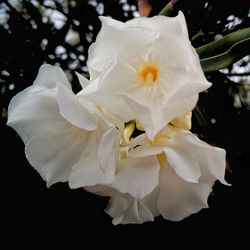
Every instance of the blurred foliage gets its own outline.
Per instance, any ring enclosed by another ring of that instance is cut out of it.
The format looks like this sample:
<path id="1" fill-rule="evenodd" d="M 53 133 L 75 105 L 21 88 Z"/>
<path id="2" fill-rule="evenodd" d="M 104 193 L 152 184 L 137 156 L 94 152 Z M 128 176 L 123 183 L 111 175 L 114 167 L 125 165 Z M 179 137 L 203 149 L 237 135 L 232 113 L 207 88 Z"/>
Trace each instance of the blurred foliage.
<path id="1" fill-rule="evenodd" d="M 28 1 L 6 0 L 0 2 L 0 110 L 1 114 L 0 125 L 0 140 L 3 146 L 1 152 L 6 158 L 4 178 L 8 182 L 5 186 L 9 188 L 8 202 L 12 207 L 14 218 L 26 224 L 26 219 L 23 215 L 28 216 L 36 208 L 44 211 L 40 213 L 41 222 L 37 216 L 34 225 L 30 222 L 33 226 L 38 222 L 44 224 L 48 218 L 52 221 L 56 219 L 60 226 L 62 216 L 71 221 L 71 216 L 82 225 L 86 223 L 93 224 L 92 219 L 96 217 L 95 222 L 99 229 L 101 235 L 107 236 L 111 230 L 117 237 L 123 228 L 114 231 L 110 224 L 110 218 L 104 214 L 97 204 L 101 199 L 84 192 L 70 191 L 61 184 L 53 186 L 49 192 L 45 190 L 43 181 L 28 165 L 23 153 L 23 146 L 20 138 L 16 136 L 15 132 L 5 125 L 7 117 L 7 108 L 11 98 L 26 87 L 31 85 L 37 75 L 39 67 L 44 63 L 59 65 L 64 69 L 76 93 L 80 88 L 74 70 L 88 76 L 86 61 L 90 44 L 94 41 L 100 27 L 99 15 L 109 16 L 122 21 L 129 20 L 138 15 L 136 0 L 71 0 L 67 1 L 59 0 L 34 0 Z M 216 228 L 208 242 L 212 242 L 221 235 L 220 229 L 224 230 L 231 225 L 231 221 L 238 221 L 239 212 L 230 222 L 223 212 L 235 210 L 242 212 L 242 208 L 246 207 L 247 185 L 249 178 L 247 173 L 250 163 L 249 145 L 250 139 L 250 121 L 249 117 L 250 87 L 249 73 L 250 69 L 249 56 L 221 71 L 206 73 L 207 78 L 214 84 L 209 90 L 201 94 L 198 105 L 207 122 L 207 126 L 201 126 L 197 119 L 193 119 L 193 131 L 198 134 L 202 139 L 226 149 L 230 167 L 233 172 L 228 177 L 233 186 L 229 189 L 221 185 L 214 196 L 210 196 L 210 208 L 208 212 L 202 212 L 183 223 L 172 224 L 173 233 L 169 232 L 168 241 L 181 230 L 183 236 L 186 235 L 187 242 L 193 238 L 193 231 L 188 229 L 191 224 L 200 239 L 206 239 L 202 231 L 203 219 L 208 220 L 209 213 L 215 214 L 211 221 L 210 227 L 220 219 L 228 226 Z M 249 1 L 243 0 L 234 1 L 222 0 L 190 0 L 180 2 L 178 8 L 182 10 L 186 17 L 190 36 L 194 47 L 198 47 L 239 29 L 250 26 L 249 15 Z M 152 9 L 151 16 L 156 15 L 167 4 L 167 0 L 152 1 Z M 144 241 L 147 237 L 140 235 L 131 225 L 132 237 L 140 237 Z M 159 239 L 159 231 L 152 230 L 152 234 L 148 232 L 149 240 L 152 236 Z M 165 225 L 159 219 L 156 225 L 166 231 Z M 20 162 L 16 168 L 7 168 L 7 166 L 16 166 L 16 160 Z M 83 197 L 87 198 L 89 207 L 88 211 Z M 170 16 L 175 16 L 179 10 L 175 9 Z M 87 216 L 77 216 L 86 210 Z M 11 175 L 11 186 L 8 180 Z M 48 198 L 42 198 L 44 193 Z M 40 192 L 40 196 L 33 195 Z M 118 238 L 122 240 L 122 233 Z M 245 219 L 244 212 L 241 218 Z M 148 223 L 144 228 L 149 228 Z"/>
<path id="2" fill-rule="evenodd" d="M 123 22 L 137 16 L 137 0 L 112 0 L 102 1 L 98 0 L 80 1 L 72 0 L 68 1 L 56 0 L 39 0 L 27 1 L 8 0 L 0 2 L 0 83 L 1 97 L 0 101 L 1 115 L 1 123 L 6 121 L 6 112 L 10 99 L 16 94 L 31 84 L 35 78 L 41 64 L 46 63 L 62 66 L 73 85 L 73 89 L 76 93 L 80 88 L 74 70 L 88 76 L 86 61 L 90 44 L 94 41 L 100 27 L 99 15 L 110 16 Z M 237 67 L 233 66 L 224 70 L 207 74 L 207 78 L 213 83 L 213 87 L 206 93 L 202 93 L 199 103 L 200 109 L 209 126 L 205 129 L 194 119 L 194 130 L 202 137 L 226 148 L 229 152 L 241 154 L 244 152 L 244 147 L 237 147 L 236 152 L 234 147 L 244 138 L 243 142 L 250 136 L 247 128 L 243 136 L 241 128 L 248 125 L 248 113 L 250 100 L 249 85 L 249 56 L 237 63 Z M 194 47 L 198 47 L 239 29 L 249 26 L 249 2 L 244 0 L 238 0 L 237 4 L 231 1 L 201 0 L 193 0 L 189 1 L 180 1 L 176 8 L 170 15 L 175 16 L 180 8 L 186 16 L 190 37 Z M 169 1 L 163 0 L 149 1 L 153 6 L 150 16 L 156 15 Z"/>

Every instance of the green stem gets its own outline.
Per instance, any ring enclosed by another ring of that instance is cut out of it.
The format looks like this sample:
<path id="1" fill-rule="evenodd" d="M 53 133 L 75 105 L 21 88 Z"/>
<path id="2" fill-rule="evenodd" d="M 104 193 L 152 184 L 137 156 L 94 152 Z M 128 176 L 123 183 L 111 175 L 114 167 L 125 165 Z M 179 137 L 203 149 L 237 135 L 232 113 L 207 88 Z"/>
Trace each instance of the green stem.
<path id="1" fill-rule="evenodd" d="M 173 3 L 172 2 L 171 0 L 160 12 L 159 15 L 167 16 L 173 11 L 174 7 Z"/>
<path id="2" fill-rule="evenodd" d="M 199 125 L 202 127 L 204 127 L 208 128 L 208 125 L 206 120 L 202 114 L 202 113 L 199 108 L 197 104 L 196 106 L 193 111 L 194 112 L 192 112 Z"/>

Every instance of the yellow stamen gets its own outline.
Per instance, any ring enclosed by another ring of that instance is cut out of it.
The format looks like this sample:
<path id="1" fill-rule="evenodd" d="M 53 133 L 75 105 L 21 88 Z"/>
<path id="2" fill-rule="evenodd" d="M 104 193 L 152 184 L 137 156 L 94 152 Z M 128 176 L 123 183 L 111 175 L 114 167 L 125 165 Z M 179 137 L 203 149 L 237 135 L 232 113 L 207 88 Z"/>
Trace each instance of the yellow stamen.
<path id="1" fill-rule="evenodd" d="M 139 130 L 144 131 L 144 129 L 141 123 L 138 119 L 134 120 L 136 121 L 136 128 Z"/>
<path id="2" fill-rule="evenodd" d="M 156 83 L 156 79 L 157 80 L 159 75 L 159 71 L 158 67 L 154 64 L 150 63 L 146 63 L 142 65 L 141 65 L 138 71 L 139 78 L 143 85 L 151 86 Z"/>
<path id="3" fill-rule="evenodd" d="M 165 145 L 168 140 L 169 138 L 171 138 L 166 135 L 162 134 L 159 134 L 155 136 L 152 142 L 153 145 Z"/>
<path id="4" fill-rule="evenodd" d="M 190 111 L 188 112 L 184 115 L 183 116 L 179 116 L 175 118 L 171 121 L 171 123 L 174 127 L 182 129 L 189 130 L 191 129 L 191 122 L 192 112 Z"/>
<path id="5" fill-rule="evenodd" d="M 163 153 L 159 154 L 158 153 L 157 158 L 161 169 L 162 168 L 163 168 L 165 161 L 165 154 Z"/>
<path id="6" fill-rule="evenodd" d="M 126 145 L 120 145 L 119 150 L 119 154 L 120 152 L 119 157 L 120 155 L 120 160 L 126 159 L 128 156 L 128 146 Z"/>
<path id="7" fill-rule="evenodd" d="M 165 126 L 156 136 L 155 136 L 151 142 L 152 145 L 165 145 L 167 144 L 169 140 L 175 136 L 178 129 L 177 129 L 174 127 L 170 125 Z"/>

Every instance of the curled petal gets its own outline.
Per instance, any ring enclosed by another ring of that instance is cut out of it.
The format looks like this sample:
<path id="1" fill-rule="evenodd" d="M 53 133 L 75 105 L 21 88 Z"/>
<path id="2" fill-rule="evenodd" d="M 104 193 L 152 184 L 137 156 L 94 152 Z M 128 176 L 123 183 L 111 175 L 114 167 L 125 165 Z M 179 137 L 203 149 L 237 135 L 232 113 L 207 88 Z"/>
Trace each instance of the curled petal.
<path id="1" fill-rule="evenodd" d="M 180 39 L 184 37 L 188 40 L 188 33 L 185 18 L 182 12 L 180 10 L 178 14 L 176 17 L 172 17 L 160 16 L 160 15 L 149 18 L 142 17 L 140 18 L 136 18 L 131 20 L 126 23 L 127 26 L 143 27 L 147 27 L 152 30 L 154 30 L 164 36 L 164 35 L 169 36 L 169 34 Z"/>
<path id="2" fill-rule="evenodd" d="M 26 89 L 15 96 L 11 101 L 8 108 L 8 120 L 7 125 L 15 129 L 25 143 L 27 143 L 29 139 L 37 135 L 46 133 L 48 130 L 52 133 L 56 133 L 57 128 L 66 122 L 62 118 L 59 112 L 59 108 L 56 99 L 56 89 L 50 90 L 42 86 L 36 85 Z"/>
<path id="3" fill-rule="evenodd" d="M 218 179 L 223 184 L 227 185 L 227 182 L 225 180 L 225 170 L 226 162 L 225 158 L 226 153 L 224 149 L 212 146 L 203 141 L 199 139 L 192 133 L 188 131 L 182 131 L 184 132 L 178 134 L 175 139 L 179 142 L 178 143 L 182 145 L 186 145 L 186 150 L 187 148 L 190 152 L 189 153 L 198 160 L 201 171 L 201 179 L 207 177 L 205 176 L 209 175 L 213 176 L 214 180 Z"/>
<path id="4" fill-rule="evenodd" d="M 166 159 L 168 163 L 181 178 L 188 182 L 192 182 L 197 183 L 201 174 L 198 161 L 197 161 L 195 157 L 194 157 L 185 150 L 181 148 L 176 147 L 174 148 L 166 147 L 164 151 L 166 156 Z"/>
<path id="5" fill-rule="evenodd" d="M 81 85 L 82 89 L 83 89 L 89 84 L 89 80 L 87 78 L 80 74 L 76 72 L 75 72 Z"/>
<path id="6" fill-rule="evenodd" d="M 93 115 L 86 108 L 82 106 L 75 95 L 65 87 L 62 85 L 58 85 L 57 93 L 58 95 L 57 97 L 60 111 L 61 115 L 75 126 L 82 129 L 90 131 L 95 129 L 97 128 L 96 121 Z"/>
<path id="7" fill-rule="evenodd" d="M 152 221 L 154 220 L 153 216 L 151 212 L 143 202 L 139 200 L 134 198 L 128 194 L 123 194 L 117 191 L 117 190 L 106 185 L 98 185 L 94 186 L 85 188 L 86 190 L 99 195 L 104 196 L 109 196 L 111 197 L 105 210 L 107 214 L 109 214 L 113 219 L 113 225 L 122 224 L 135 223 L 140 224 L 147 221 Z"/>
<path id="8" fill-rule="evenodd" d="M 142 198 L 148 194 L 158 185 L 159 171 L 159 165 L 156 156 L 148 156 L 150 157 L 136 158 L 128 158 L 119 162 L 118 168 L 121 169 L 114 179 L 112 186 L 118 190 L 122 193 L 128 193 L 134 197 L 138 198 Z"/>
<path id="9" fill-rule="evenodd" d="M 130 224 L 128 223 L 140 224 L 147 221 L 152 221 L 155 219 L 150 211 L 141 201 L 128 196 L 123 196 L 118 194 L 110 199 L 106 212 L 113 218 L 113 224 L 116 225 L 121 223 L 122 224 Z"/>
<path id="10" fill-rule="evenodd" d="M 214 178 L 211 176 L 207 176 L 207 181 L 205 182 L 193 183 L 187 182 L 178 175 L 175 172 L 171 167 L 166 165 L 165 167 L 161 169 L 160 178 L 160 186 L 158 202 L 158 208 L 161 214 L 164 218 L 169 220 L 178 221 L 192 214 L 197 212 L 203 208 L 207 208 L 207 199 L 209 195 L 212 190 L 212 186 L 214 182 Z"/>
<path id="11" fill-rule="evenodd" d="M 160 212 L 163 216 L 166 219 L 178 221 L 192 214 L 197 212 L 201 209 L 207 207 L 207 199 L 212 190 L 212 187 L 217 179 L 221 181 L 223 184 L 227 184 L 224 179 L 225 169 L 225 150 L 211 146 L 206 143 L 201 141 L 194 135 L 191 132 L 183 131 L 175 135 L 173 142 L 168 143 L 168 150 L 166 150 L 166 160 L 160 172 L 159 192 L 158 207 Z M 200 176 L 197 183 L 195 183 L 194 178 Z"/>
<path id="12" fill-rule="evenodd" d="M 54 66 L 47 64 L 45 64 L 40 67 L 40 68 L 37 76 L 33 84 L 34 85 L 40 85 L 49 88 L 55 88 L 58 82 L 59 83 L 63 85 L 69 89 L 71 89 L 71 86 L 65 75 L 63 71 L 60 67 L 56 66 Z"/>

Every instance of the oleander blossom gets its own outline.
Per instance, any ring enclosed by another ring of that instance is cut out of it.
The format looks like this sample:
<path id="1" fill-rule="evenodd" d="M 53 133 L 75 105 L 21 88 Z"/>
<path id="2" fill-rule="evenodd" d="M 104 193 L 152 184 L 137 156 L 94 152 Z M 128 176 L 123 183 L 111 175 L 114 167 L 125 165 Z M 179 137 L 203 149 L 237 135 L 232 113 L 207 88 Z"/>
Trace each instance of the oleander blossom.
<path id="1" fill-rule="evenodd" d="M 159 166 L 158 179 L 151 193 L 139 196 L 129 191 L 130 185 L 134 186 L 133 181 L 129 181 L 135 178 L 134 173 L 127 175 L 126 180 L 122 185 L 109 185 L 107 186 L 99 185 L 86 189 L 89 191 L 104 196 L 110 196 L 111 198 L 105 211 L 113 218 L 113 224 L 141 223 L 154 220 L 154 217 L 161 215 L 168 220 L 177 221 L 181 220 L 190 215 L 208 207 L 207 200 L 216 179 L 227 186 L 227 182 L 224 180 L 225 168 L 225 150 L 217 147 L 214 147 L 198 139 L 195 135 L 188 131 L 188 126 L 190 129 L 190 115 L 188 114 L 175 120 L 171 123 L 176 125 L 168 125 L 151 141 L 143 134 L 140 139 L 136 138 L 130 142 L 133 149 L 128 152 L 128 157 L 134 159 L 138 157 L 142 158 L 156 155 Z M 147 176 L 147 180 L 144 176 L 137 176 L 141 183 L 141 187 L 146 186 L 152 183 L 153 177 Z"/>
<path id="2" fill-rule="evenodd" d="M 49 186 L 57 182 L 69 182 L 70 188 L 110 183 L 113 179 L 115 171 L 117 134 L 116 126 L 100 115 L 99 111 L 90 103 L 83 100 L 79 101 L 71 89 L 71 86 L 62 70 L 57 66 L 43 65 L 40 69 L 37 77 L 32 86 L 21 92 L 13 98 L 9 106 L 8 113 L 8 125 L 15 129 L 21 137 L 25 145 L 25 153 L 27 158 L 30 163 L 40 174 Z"/>
<path id="3" fill-rule="evenodd" d="M 139 18 L 123 23 L 107 17 L 101 17 L 102 27 L 95 42 L 89 50 L 88 66 L 90 73 L 90 80 L 77 74 L 82 89 L 78 94 L 73 93 L 71 86 L 61 68 L 49 65 L 42 65 L 32 86 L 24 90 L 13 98 L 8 109 L 8 125 L 15 129 L 25 143 L 25 153 L 29 162 L 39 173 L 49 186 L 57 182 L 68 182 L 71 188 L 83 188 L 90 192 L 111 198 L 105 211 L 113 218 L 113 224 L 142 223 L 148 221 L 153 221 L 155 217 L 161 215 L 168 220 L 178 221 L 208 206 L 207 200 L 215 181 L 227 184 L 224 179 L 225 169 L 225 150 L 208 144 L 200 140 L 190 132 L 192 110 L 197 102 L 199 92 L 206 90 L 210 85 L 204 75 L 200 65 L 199 58 L 189 40 L 184 15 L 180 12 L 178 16 L 173 18 L 160 16 L 149 18 Z"/>
<path id="4" fill-rule="evenodd" d="M 90 47 L 89 56 L 87 63 L 90 73 L 90 84 L 83 90 L 81 94 L 93 102 L 104 107 L 124 121 L 127 121 L 135 119 L 139 120 L 151 140 L 167 123 L 168 123 L 174 118 L 182 115 L 194 108 L 198 99 L 198 93 L 207 89 L 211 85 L 206 79 L 201 68 L 199 58 L 195 50 L 190 43 L 184 15 L 180 11 L 178 17 L 171 17 L 157 16 L 149 18 L 142 17 L 131 20 L 125 23 L 120 22 L 108 17 L 101 17 L 102 27 L 98 35 L 94 44 Z"/>

